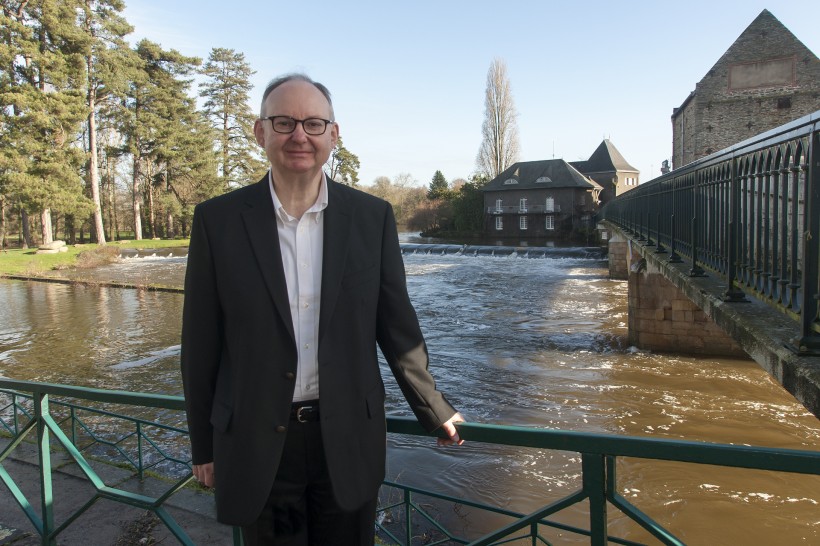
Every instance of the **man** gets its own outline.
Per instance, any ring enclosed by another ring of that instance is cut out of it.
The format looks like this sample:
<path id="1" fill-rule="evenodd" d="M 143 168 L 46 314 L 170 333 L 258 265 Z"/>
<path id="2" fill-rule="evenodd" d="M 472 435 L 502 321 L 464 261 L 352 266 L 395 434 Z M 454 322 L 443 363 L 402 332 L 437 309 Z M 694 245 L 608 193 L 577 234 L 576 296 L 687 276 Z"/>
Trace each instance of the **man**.
<path id="1" fill-rule="evenodd" d="M 448 437 L 441 444 L 462 443 L 453 424 L 463 419 L 437 390 L 428 369 L 427 349 L 408 295 L 392 209 L 383 201 L 327 179 L 322 170 L 339 135 L 328 90 L 299 73 L 271 81 L 263 95 L 261 115 L 253 130 L 270 163 L 270 171 L 260 182 L 200 204 L 194 215 L 185 284 L 181 364 L 195 478 L 215 490 L 218 520 L 241 527 L 246 545 L 372 545 L 378 488 L 384 477 L 386 439 L 383 384 L 376 356 L 377 343 L 418 420 L 430 431 L 441 427 Z"/>

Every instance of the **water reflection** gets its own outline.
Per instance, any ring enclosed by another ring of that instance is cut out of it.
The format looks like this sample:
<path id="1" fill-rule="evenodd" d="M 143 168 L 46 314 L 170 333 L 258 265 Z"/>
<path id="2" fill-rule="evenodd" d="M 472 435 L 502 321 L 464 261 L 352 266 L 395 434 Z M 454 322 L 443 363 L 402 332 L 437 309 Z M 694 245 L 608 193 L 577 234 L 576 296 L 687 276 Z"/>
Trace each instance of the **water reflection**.
<path id="1" fill-rule="evenodd" d="M 819 422 L 752 361 L 650 354 L 627 347 L 626 283 L 607 279 L 606 262 L 574 253 L 545 259 L 416 252 L 404 254 L 408 285 L 431 351 L 431 367 L 441 387 L 470 420 L 490 423 L 820 450 Z M 182 295 L 100 287 L 0 281 L 0 374 L 16 378 L 180 395 L 178 361 Z M 820 479 L 623 459 L 619 465 L 619 491 L 690 544 L 775 543 L 820 543 Z M 391 436 L 387 477 L 526 512 L 562 496 L 580 484 L 579 455 L 469 443 L 457 449 L 438 449 L 427 439 Z M 96 271 L 95 275 L 131 283 L 138 279 L 181 287 L 185 262 L 184 256 L 134 258 Z M 454 506 L 436 505 L 442 521 L 471 530 L 471 537 L 497 522 Z M 409 416 L 409 410 L 383 362 L 390 413 Z M 653 541 L 612 509 L 613 528 L 637 540 Z M 561 517 L 565 522 L 584 523 L 582 506 Z M 555 537 L 556 543 L 572 542 L 568 536 Z"/>

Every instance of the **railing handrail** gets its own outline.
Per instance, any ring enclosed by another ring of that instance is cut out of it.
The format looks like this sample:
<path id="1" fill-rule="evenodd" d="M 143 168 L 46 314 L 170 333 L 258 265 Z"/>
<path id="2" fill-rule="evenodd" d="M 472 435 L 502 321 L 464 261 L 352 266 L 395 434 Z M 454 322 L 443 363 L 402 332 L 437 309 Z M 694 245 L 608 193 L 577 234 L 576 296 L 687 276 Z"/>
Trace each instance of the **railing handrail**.
<path id="1" fill-rule="evenodd" d="M 0 377 L 0 390 L 10 390 L 51 395 L 64 396 L 68 398 L 77 398 L 91 401 L 165 409 L 178 410 L 185 410 L 184 398 L 180 396 L 105 389 L 11 379 Z"/>

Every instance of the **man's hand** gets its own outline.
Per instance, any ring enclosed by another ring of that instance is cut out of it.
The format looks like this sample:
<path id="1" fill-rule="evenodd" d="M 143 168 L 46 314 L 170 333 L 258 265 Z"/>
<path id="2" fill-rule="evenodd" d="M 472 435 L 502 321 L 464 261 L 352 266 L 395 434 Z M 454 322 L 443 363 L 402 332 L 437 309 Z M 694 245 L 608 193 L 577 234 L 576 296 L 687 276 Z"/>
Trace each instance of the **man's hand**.
<path id="1" fill-rule="evenodd" d="M 459 436 L 453 423 L 464 422 L 465 420 L 461 414 L 458 412 L 441 426 L 449 438 L 437 438 L 437 445 L 441 446 L 454 445 L 461 445 L 465 442 Z"/>
<path id="2" fill-rule="evenodd" d="M 210 488 L 214 486 L 214 466 L 213 462 L 200 465 L 193 465 L 192 471 L 195 478 L 203 485 Z"/>

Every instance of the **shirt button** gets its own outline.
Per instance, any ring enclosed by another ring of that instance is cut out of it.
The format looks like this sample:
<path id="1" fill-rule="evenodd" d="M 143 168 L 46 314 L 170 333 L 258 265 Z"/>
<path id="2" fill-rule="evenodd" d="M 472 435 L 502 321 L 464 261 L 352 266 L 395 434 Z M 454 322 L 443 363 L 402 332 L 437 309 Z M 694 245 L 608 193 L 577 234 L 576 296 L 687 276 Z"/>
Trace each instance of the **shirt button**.
<path id="1" fill-rule="evenodd" d="M 282 425 L 279 425 L 275 427 L 275 432 L 279 433 L 283 433 L 287 431 L 287 429 L 286 427 Z"/>
<path id="2" fill-rule="evenodd" d="M 307 343 L 304 344 L 304 349 L 308 349 L 309 348 L 309 344 Z"/>
<path id="3" fill-rule="evenodd" d="M 311 385 L 308 385 L 305 387 L 308 391 L 312 389 Z"/>
<path id="4" fill-rule="evenodd" d="M 286 379 L 290 380 L 294 380 L 296 376 L 295 375 L 293 372 L 286 372 L 284 375 Z"/>

